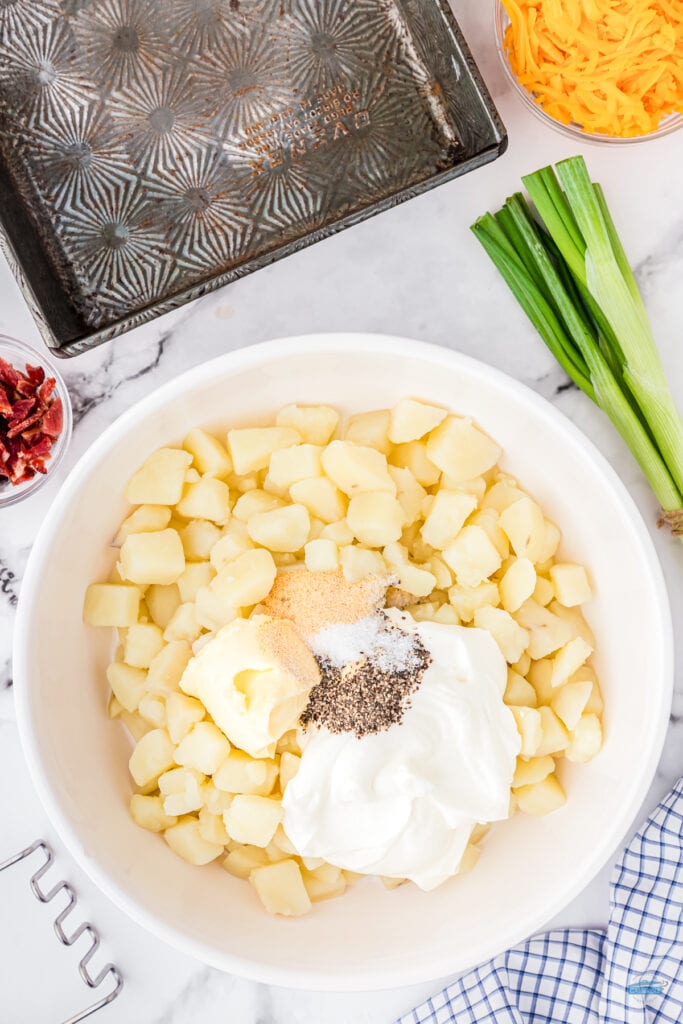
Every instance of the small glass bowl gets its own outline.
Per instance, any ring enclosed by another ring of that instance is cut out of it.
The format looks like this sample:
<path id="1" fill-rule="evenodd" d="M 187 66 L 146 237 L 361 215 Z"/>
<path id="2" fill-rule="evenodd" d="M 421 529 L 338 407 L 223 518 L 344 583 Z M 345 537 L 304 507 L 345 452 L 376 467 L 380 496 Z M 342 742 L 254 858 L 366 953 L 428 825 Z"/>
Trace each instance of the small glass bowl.
<path id="1" fill-rule="evenodd" d="M 644 142 L 666 136 L 683 127 L 683 114 L 674 113 L 665 118 L 656 130 L 648 134 L 632 137 L 621 137 L 585 131 L 577 124 L 565 124 L 548 115 L 535 100 L 533 95 L 519 82 L 510 65 L 505 46 L 505 33 L 510 21 L 501 0 L 494 0 L 494 17 L 497 51 L 507 78 L 512 85 L 514 90 L 527 109 L 548 126 L 566 136 L 582 142 L 608 143 L 615 145 L 625 145 Z"/>
<path id="2" fill-rule="evenodd" d="M 47 473 L 37 475 L 24 483 L 13 486 L 4 478 L 0 478 L 0 509 L 16 504 L 38 491 L 53 474 L 61 462 L 70 442 L 72 431 L 72 408 L 70 398 L 64 381 L 52 362 L 43 353 L 16 339 L 0 334 L 0 356 L 23 372 L 26 363 L 41 366 L 45 371 L 46 377 L 55 377 L 56 385 L 53 395 L 61 398 L 63 409 L 63 424 L 62 431 L 55 440 L 46 463 Z"/>

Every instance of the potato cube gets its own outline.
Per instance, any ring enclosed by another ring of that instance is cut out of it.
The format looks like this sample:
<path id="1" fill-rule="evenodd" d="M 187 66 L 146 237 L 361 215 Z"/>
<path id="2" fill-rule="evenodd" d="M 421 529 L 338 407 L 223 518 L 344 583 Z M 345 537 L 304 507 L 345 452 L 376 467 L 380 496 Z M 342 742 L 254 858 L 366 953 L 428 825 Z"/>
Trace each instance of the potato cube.
<path id="1" fill-rule="evenodd" d="M 233 517 L 229 523 L 223 530 L 221 535 L 212 548 L 209 556 L 212 568 L 218 572 L 245 552 L 254 548 L 254 543 L 249 535 L 246 522 Z"/>
<path id="2" fill-rule="evenodd" d="M 221 599 L 211 587 L 206 587 L 199 590 L 195 601 L 195 614 L 201 627 L 209 631 L 205 636 L 220 629 L 238 617 L 239 609 Z M 195 643 L 201 642 L 202 636 L 195 641 Z"/>
<path id="3" fill-rule="evenodd" d="M 185 567 L 185 557 L 180 537 L 175 529 L 166 529 L 153 533 L 131 534 L 121 547 L 120 556 L 121 571 L 124 577 L 134 583 L 168 585 L 174 583 Z"/>
<path id="4" fill-rule="evenodd" d="M 175 751 L 175 761 L 182 766 L 194 768 L 206 775 L 211 775 L 216 772 L 229 754 L 231 749 L 229 741 L 217 726 L 211 722 L 201 721 L 194 725 L 191 730 L 182 740 Z"/>
<path id="5" fill-rule="evenodd" d="M 536 561 L 539 567 L 545 564 L 554 557 L 556 553 L 562 538 L 561 532 L 558 526 L 549 520 L 545 520 L 544 532 L 543 539 L 540 543 L 536 551 Z"/>
<path id="6" fill-rule="evenodd" d="M 148 671 L 146 685 L 149 692 L 165 695 L 170 691 L 177 690 L 179 682 L 192 655 L 191 649 L 187 641 L 171 641 L 153 658 Z"/>
<path id="7" fill-rule="evenodd" d="M 551 701 L 557 692 L 551 685 L 552 671 L 552 660 L 548 658 L 543 658 L 532 662 L 528 672 L 528 678 L 535 690 L 537 695 L 538 703 L 550 705 Z"/>
<path id="8" fill-rule="evenodd" d="M 343 520 L 327 524 L 320 534 L 321 538 L 332 540 L 340 547 L 352 544 L 354 537 L 345 519 Z"/>
<path id="9" fill-rule="evenodd" d="M 264 849 L 247 845 L 240 845 L 231 851 L 221 865 L 231 874 L 241 879 L 247 880 L 254 869 L 258 867 L 263 867 L 271 863 Z"/>
<path id="10" fill-rule="evenodd" d="M 469 418 L 449 416 L 429 435 L 426 447 L 428 457 L 441 471 L 448 474 L 452 481 L 467 480 L 485 473 L 495 465 L 501 454 L 501 449 L 495 442 L 475 426 Z"/>
<path id="11" fill-rule="evenodd" d="M 335 432 L 339 419 L 338 413 L 332 407 L 324 405 L 308 406 L 294 404 L 283 408 L 276 416 L 276 423 L 278 427 L 287 427 L 296 430 L 304 442 L 319 445 L 327 444 Z"/>
<path id="12" fill-rule="evenodd" d="M 476 509 L 477 503 L 476 499 L 473 495 L 450 490 L 441 489 L 436 495 L 421 530 L 422 537 L 426 543 L 438 550 L 442 550 L 454 542 L 468 517 Z"/>
<path id="13" fill-rule="evenodd" d="M 149 694 L 145 694 L 141 698 L 137 709 L 140 716 L 154 728 L 164 728 L 166 725 L 166 718 L 165 703 L 163 699 Z"/>
<path id="14" fill-rule="evenodd" d="M 125 519 L 116 535 L 113 543 L 115 547 L 120 547 L 131 533 L 153 532 L 162 530 L 168 526 L 171 518 L 171 509 L 164 505 L 142 505 L 137 508 Z"/>
<path id="15" fill-rule="evenodd" d="M 179 590 L 176 584 L 168 585 L 152 585 L 145 591 L 145 602 L 152 620 L 161 630 L 165 629 L 181 602 Z"/>
<path id="16" fill-rule="evenodd" d="M 128 481 L 124 492 L 127 500 L 133 505 L 173 505 L 180 499 L 187 469 L 192 461 L 192 457 L 188 452 L 178 449 L 163 447 L 152 453 Z"/>
<path id="17" fill-rule="evenodd" d="M 532 596 L 536 587 L 537 579 L 536 571 L 532 562 L 526 558 L 515 558 L 506 570 L 499 584 L 502 607 L 509 612 L 516 612 L 524 602 Z"/>
<path id="18" fill-rule="evenodd" d="M 183 442 L 183 448 L 193 456 L 194 463 L 200 474 L 220 478 L 226 478 L 232 471 L 232 462 L 226 448 L 214 436 L 199 428 L 193 428 L 186 436 Z"/>
<path id="19" fill-rule="evenodd" d="M 153 729 L 145 734 L 138 742 L 129 760 L 129 768 L 131 775 L 138 786 L 145 786 L 174 765 L 174 748 L 169 735 L 164 729 Z"/>
<path id="20" fill-rule="evenodd" d="M 222 815 L 210 812 L 205 806 L 200 809 L 198 817 L 199 823 L 199 832 L 202 838 L 208 842 L 218 845 L 225 846 L 231 841 L 225 828 Z"/>
<path id="21" fill-rule="evenodd" d="M 526 760 L 522 758 L 518 758 L 517 764 L 512 783 L 512 789 L 534 784 L 542 781 L 555 770 L 555 763 L 553 758 L 547 755 L 542 757 L 537 757 Z"/>
<path id="22" fill-rule="evenodd" d="M 535 816 L 544 816 L 556 810 L 566 802 L 566 796 L 555 774 L 550 774 L 543 781 L 530 785 L 521 787 L 515 790 L 516 799 L 520 810 L 527 814 Z"/>
<path id="23" fill-rule="evenodd" d="M 358 414 L 350 417 L 344 435 L 344 439 L 358 445 L 374 448 L 386 455 L 390 452 L 392 446 L 388 436 L 389 432 L 391 414 L 388 409 L 381 409 Z"/>
<path id="24" fill-rule="evenodd" d="M 119 717 L 124 709 L 123 707 L 112 693 L 108 705 L 108 714 L 111 720 L 112 719 Z"/>
<path id="25" fill-rule="evenodd" d="M 231 838 L 238 842 L 261 847 L 265 847 L 270 842 L 283 815 L 281 801 L 258 795 L 248 794 L 237 794 L 224 816 L 225 825 Z"/>
<path id="26" fill-rule="evenodd" d="M 470 587 L 476 587 L 499 569 L 502 561 L 500 554 L 483 528 L 479 526 L 465 526 L 454 541 L 443 551 L 443 559 L 456 575 L 456 583 Z"/>
<path id="27" fill-rule="evenodd" d="M 535 752 L 535 756 L 543 756 L 560 752 L 566 749 L 570 742 L 568 733 L 561 721 L 552 709 L 546 706 L 542 706 L 538 709 L 541 717 L 542 738 Z"/>
<path id="28" fill-rule="evenodd" d="M 553 600 L 549 606 L 549 611 L 562 621 L 567 624 L 571 632 L 570 638 L 579 637 L 589 646 L 594 649 L 595 647 L 595 637 L 587 622 L 580 608 L 576 607 L 566 608 L 557 601 Z"/>
<path id="29" fill-rule="evenodd" d="M 591 666 L 584 665 L 570 678 L 569 683 L 586 681 L 590 681 L 592 685 L 591 694 L 584 710 L 585 713 L 593 713 L 598 715 L 602 714 L 604 708 L 604 704 L 599 684 L 594 671 Z"/>
<path id="30" fill-rule="evenodd" d="M 505 477 L 496 481 L 490 488 L 482 500 L 481 505 L 483 509 L 492 508 L 500 514 L 503 511 L 510 505 L 526 496 L 513 479 L 509 477 Z"/>
<path id="31" fill-rule="evenodd" d="M 136 824 L 140 827 L 153 832 L 160 832 L 176 824 L 178 818 L 165 814 L 160 796 L 135 794 L 131 797 L 130 806 L 130 814 Z"/>
<path id="32" fill-rule="evenodd" d="M 460 620 L 454 608 L 448 604 L 444 604 L 435 612 L 433 621 L 443 624 L 452 625 L 460 625 Z"/>
<path id="33" fill-rule="evenodd" d="M 503 609 L 490 606 L 485 606 L 476 610 L 474 614 L 474 626 L 490 633 L 493 637 L 507 662 L 512 663 L 516 662 L 528 645 L 529 635 L 527 631 L 518 625 L 509 613 Z"/>
<path id="34" fill-rule="evenodd" d="M 285 751 L 280 755 L 279 777 L 281 793 L 284 793 L 286 787 L 299 770 L 301 759 L 298 755 Z"/>
<path id="35" fill-rule="evenodd" d="M 528 675 L 531 665 L 531 659 L 527 651 L 525 652 L 518 661 L 511 666 L 518 674 L 524 677 Z"/>
<path id="36" fill-rule="evenodd" d="M 386 574 L 386 564 L 382 555 L 378 552 L 354 546 L 346 546 L 340 550 L 340 563 L 345 579 L 352 583 L 369 576 L 376 575 L 382 576 Z"/>
<path id="37" fill-rule="evenodd" d="M 343 894 L 347 886 L 347 880 L 342 870 L 331 865 L 324 864 L 319 868 L 312 870 L 304 870 L 302 873 L 306 890 L 312 902 L 316 902 L 337 897 Z"/>
<path id="38" fill-rule="evenodd" d="M 83 609 L 83 620 L 86 625 L 105 627 L 126 627 L 135 624 L 139 615 L 140 593 L 137 587 L 124 583 L 98 583 L 87 586 Z"/>
<path id="39" fill-rule="evenodd" d="M 369 491 L 385 491 L 392 495 L 396 494 L 396 486 L 388 472 L 386 456 L 372 448 L 354 444 L 350 442 L 337 440 L 330 443 L 325 449 L 322 455 L 322 465 L 325 472 L 335 485 L 344 493 L 351 496 Z"/>
<path id="40" fill-rule="evenodd" d="M 209 475 L 200 477 L 196 482 L 186 483 L 180 500 L 175 507 L 176 513 L 186 519 L 202 519 L 221 525 L 228 520 L 230 513 L 230 506 L 229 489 L 225 482 Z"/>
<path id="41" fill-rule="evenodd" d="M 298 855 L 294 845 L 285 832 L 281 823 L 276 830 L 273 839 L 266 849 L 269 859 L 273 862 L 285 859 L 290 856 L 294 856 Z"/>
<path id="42" fill-rule="evenodd" d="M 538 557 L 542 552 L 545 536 L 545 520 L 538 504 L 526 496 L 504 509 L 499 515 L 499 525 L 508 538 L 513 549 L 518 558 L 525 558 L 534 563 L 542 560 Z"/>
<path id="43" fill-rule="evenodd" d="M 580 682 L 569 682 L 557 689 L 551 703 L 551 708 L 570 732 L 575 728 L 581 717 L 590 698 L 593 687 L 592 681 L 587 680 Z"/>
<path id="44" fill-rule="evenodd" d="M 548 606 L 554 597 L 554 589 L 552 583 L 546 578 L 540 575 L 536 577 L 536 582 L 532 597 L 537 604 L 543 607 Z"/>
<path id="45" fill-rule="evenodd" d="M 472 622 L 476 609 L 490 605 L 495 607 L 499 602 L 499 594 L 496 582 L 488 581 L 482 583 L 475 587 L 464 586 L 457 584 L 449 589 L 448 594 L 450 603 L 456 612 L 460 620 L 465 623 Z"/>
<path id="46" fill-rule="evenodd" d="M 543 659 L 549 654 L 555 651 L 573 638 L 574 634 L 571 627 L 564 621 L 547 609 L 537 605 L 533 599 L 529 599 L 515 613 L 515 619 L 519 624 L 530 632 L 529 653 L 533 660 Z"/>
<path id="47" fill-rule="evenodd" d="M 436 587 L 441 590 L 448 590 L 453 583 L 453 575 L 451 571 L 444 561 L 438 556 L 433 554 L 424 562 L 424 568 L 433 574 L 436 581 Z"/>
<path id="48" fill-rule="evenodd" d="M 269 913 L 287 916 L 301 916 L 310 910 L 311 902 L 304 884 L 300 869 L 294 860 L 288 859 L 269 865 L 255 868 L 248 877 L 264 906 Z"/>
<path id="49" fill-rule="evenodd" d="M 187 562 L 202 562 L 208 559 L 213 547 L 221 537 L 221 531 L 215 524 L 202 519 L 191 521 L 179 529 L 179 533 Z"/>
<path id="50" fill-rule="evenodd" d="M 468 525 L 475 525 L 481 527 L 486 533 L 502 559 L 508 559 L 510 554 L 510 547 L 508 539 L 506 535 L 500 527 L 498 514 L 492 509 L 474 511 L 471 517 Z"/>
<path id="51" fill-rule="evenodd" d="M 507 675 L 507 684 L 504 697 L 504 702 L 509 705 L 536 707 L 538 702 L 536 692 L 533 686 L 521 675 L 513 669 L 509 667 Z"/>
<path id="52" fill-rule="evenodd" d="M 246 524 L 254 515 L 271 511 L 284 507 L 284 500 L 259 488 L 246 491 L 236 502 L 232 512 L 233 518 Z M 225 536 L 227 531 L 223 530 Z"/>
<path id="53" fill-rule="evenodd" d="M 391 462 L 395 467 L 408 469 L 422 487 L 430 487 L 437 483 L 441 475 L 441 471 L 428 456 L 426 445 L 423 441 L 418 440 L 396 446 L 391 453 Z"/>
<path id="54" fill-rule="evenodd" d="M 265 598 L 272 588 L 277 571 L 271 552 L 264 549 L 254 549 L 245 552 L 222 569 L 211 583 L 209 588 L 220 601 L 233 608 L 247 607 L 256 604 Z"/>
<path id="55" fill-rule="evenodd" d="M 310 514 L 315 516 L 325 523 L 332 523 L 342 519 L 346 514 L 347 500 L 341 492 L 332 481 L 324 477 L 316 477 L 299 481 L 291 485 L 289 493 L 293 501 L 307 508 Z"/>
<path id="56" fill-rule="evenodd" d="M 397 499 L 390 494 L 382 491 L 376 492 L 368 491 L 351 497 L 347 514 L 347 521 L 356 538 L 363 544 L 373 547 L 381 547 L 394 542 L 400 538 L 404 522 L 403 510 Z"/>
<path id="57" fill-rule="evenodd" d="M 417 522 L 422 516 L 422 504 L 427 494 L 424 488 L 417 480 L 411 471 L 407 468 L 394 466 L 389 463 L 388 471 L 397 488 L 397 498 L 403 510 L 405 524 L 409 526 Z"/>
<path id="58" fill-rule="evenodd" d="M 293 504 L 272 511 L 252 515 L 246 524 L 251 539 L 274 552 L 294 552 L 300 550 L 306 542 L 310 529 L 310 517 L 307 509 L 303 505 Z"/>
<path id="59" fill-rule="evenodd" d="M 192 768 L 181 767 L 171 769 L 160 776 L 158 782 L 165 813 L 172 815 L 182 815 L 198 810 L 203 804 L 202 786 L 205 778 L 202 773 Z"/>
<path id="60" fill-rule="evenodd" d="M 222 817 L 232 803 L 233 795 L 217 789 L 213 780 L 209 780 L 202 784 L 201 791 L 204 805 L 211 814 Z"/>
<path id="61" fill-rule="evenodd" d="M 228 447 L 236 474 L 243 475 L 258 471 L 267 467 L 273 452 L 283 448 L 287 448 L 300 443 L 302 439 L 301 435 L 293 428 L 276 426 L 272 427 L 232 429 L 227 434 Z"/>
<path id="62" fill-rule="evenodd" d="M 447 410 L 411 398 L 400 399 L 390 412 L 389 439 L 393 445 L 418 440 L 438 426 L 447 417 Z"/>
<path id="63" fill-rule="evenodd" d="M 166 642 L 185 640 L 191 643 L 199 636 L 202 628 L 196 617 L 195 604 L 189 602 L 180 605 L 174 614 L 163 635 Z"/>
<path id="64" fill-rule="evenodd" d="M 300 481 L 311 478 L 317 478 L 322 476 L 321 455 L 323 448 L 317 445 L 305 444 L 299 444 L 288 448 L 277 450 L 271 455 L 268 472 L 264 486 L 267 490 L 271 486 L 286 493 L 292 485 Z"/>
<path id="65" fill-rule="evenodd" d="M 174 853 L 193 865 L 200 866 L 207 864 L 214 860 L 224 852 L 223 845 L 206 841 L 201 835 L 199 828 L 199 821 L 193 817 L 182 820 L 164 832 L 164 838 Z"/>
<path id="66" fill-rule="evenodd" d="M 205 714 L 205 708 L 200 701 L 181 692 L 173 692 L 168 695 L 166 703 L 167 726 L 170 737 L 174 744 L 179 744 L 195 724 L 203 719 Z"/>
<path id="67" fill-rule="evenodd" d="M 543 737 L 543 729 L 541 715 L 539 709 L 528 707 L 511 707 L 510 709 L 514 717 L 517 728 L 521 738 L 520 756 L 529 758 L 535 756 Z"/>
<path id="68" fill-rule="evenodd" d="M 552 687 L 559 687 L 569 679 L 584 663 L 592 653 L 593 648 L 580 637 L 576 637 L 563 646 L 556 654 L 553 660 L 553 667 L 551 681 Z"/>
<path id="69" fill-rule="evenodd" d="M 305 562 L 307 570 L 314 572 L 336 571 L 339 567 L 339 551 L 337 546 L 332 540 L 321 538 L 309 541 L 305 546 Z"/>
<path id="70" fill-rule="evenodd" d="M 137 668 L 148 668 L 152 660 L 160 651 L 164 644 L 162 630 L 155 623 L 136 623 L 127 630 L 123 648 L 123 658 L 126 663 Z"/>
<path id="71" fill-rule="evenodd" d="M 268 796 L 273 790 L 278 774 L 278 767 L 276 761 L 269 759 L 254 759 L 241 750 L 231 750 L 228 756 L 224 759 L 214 775 L 214 785 L 220 790 L 237 794 L 246 794 L 262 796 Z"/>
<path id="72" fill-rule="evenodd" d="M 136 710 L 144 693 L 147 674 L 143 669 L 132 667 L 122 662 L 113 662 L 107 667 L 106 676 L 114 695 L 119 702 L 127 711 L 132 712 Z"/>
<path id="73" fill-rule="evenodd" d="M 599 718 L 594 714 L 584 714 L 573 729 L 570 742 L 564 753 L 568 760 L 577 763 L 584 763 L 596 756 L 602 746 L 602 728 Z"/>
<path id="74" fill-rule="evenodd" d="M 178 577 L 177 584 L 181 600 L 185 604 L 193 602 L 199 589 L 208 585 L 215 574 L 213 566 L 206 561 L 187 563 L 184 572 Z"/>
<path id="75" fill-rule="evenodd" d="M 121 706 L 121 710 L 119 714 L 121 721 L 134 740 L 138 742 L 151 731 L 151 727 L 139 714 L 128 712 Z"/>
<path id="76" fill-rule="evenodd" d="M 552 582 L 555 596 L 560 604 L 567 607 L 579 606 L 591 598 L 591 589 L 585 567 L 570 563 L 557 563 L 550 568 L 550 578 Z"/>

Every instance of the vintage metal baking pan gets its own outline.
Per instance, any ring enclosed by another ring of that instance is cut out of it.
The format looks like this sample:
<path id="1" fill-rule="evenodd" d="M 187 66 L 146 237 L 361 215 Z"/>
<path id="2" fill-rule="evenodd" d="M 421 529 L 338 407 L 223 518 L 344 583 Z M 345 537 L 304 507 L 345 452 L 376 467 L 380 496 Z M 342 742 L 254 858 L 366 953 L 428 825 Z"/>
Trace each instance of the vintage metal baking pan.
<path id="1" fill-rule="evenodd" d="M 495 158 L 506 148 L 505 131 L 445 0 L 2 0 L 0 7 L 0 224 L 3 246 L 47 344 L 59 355 L 72 356 L 328 235 Z"/>

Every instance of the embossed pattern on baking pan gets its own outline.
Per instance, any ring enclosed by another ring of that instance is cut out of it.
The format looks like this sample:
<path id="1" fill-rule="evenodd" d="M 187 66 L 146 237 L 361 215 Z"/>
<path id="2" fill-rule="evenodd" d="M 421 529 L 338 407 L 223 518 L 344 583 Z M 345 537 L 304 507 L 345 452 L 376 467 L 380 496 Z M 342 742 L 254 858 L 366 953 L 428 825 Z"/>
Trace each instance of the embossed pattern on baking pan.
<path id="1" fill-rule="evenodd" d="M 59 355 L 74 355 L 347 226 L 492 159 L 505 150 L 505 132 L 445 0 L 0 0 L 0 241 L 48 345 Z"/>

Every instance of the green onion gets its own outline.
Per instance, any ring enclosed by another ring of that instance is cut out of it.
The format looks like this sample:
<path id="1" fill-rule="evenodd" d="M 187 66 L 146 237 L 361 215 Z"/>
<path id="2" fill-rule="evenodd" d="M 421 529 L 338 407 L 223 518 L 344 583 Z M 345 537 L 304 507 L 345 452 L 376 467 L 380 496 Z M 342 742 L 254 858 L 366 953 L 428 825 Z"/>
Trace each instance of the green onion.
<path id="1" fill-rule="evenodd" d="M 519 192 L 509 198 L 495 215 L 485 214 L 471 227 L 540 335 L 570 378 L 610 417 L 639 464 L 663 510 L 660 522 L 668 524 L 673 533 L 683 537 L 683 421 L 669 389 L 642 299 L 600 186 L 591 182 L 584 159 L 580 155 L 522 178 L 536 211 Z"/>

